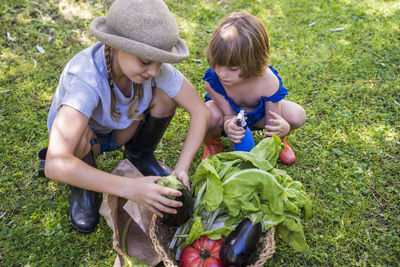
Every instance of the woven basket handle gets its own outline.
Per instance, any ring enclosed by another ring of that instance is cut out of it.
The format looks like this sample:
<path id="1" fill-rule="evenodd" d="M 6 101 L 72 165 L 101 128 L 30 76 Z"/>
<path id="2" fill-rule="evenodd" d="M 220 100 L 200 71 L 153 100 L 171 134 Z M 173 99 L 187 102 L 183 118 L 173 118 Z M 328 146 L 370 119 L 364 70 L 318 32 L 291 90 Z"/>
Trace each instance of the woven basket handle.
<path id="1" fill-rule="evenodd" d="M 262 247 L 255 262 L 252 264 L 248 266 L 251 267 L 255 267 L 264 266 L 265 262 L 270 258 L 272 257 L 275 252 L 275 242 L 274 237 L 275 231 L 275 227 L 272 227 L 266 232 L 263 240 Z"/>
<path id="2" fill-rule="evenodd" d="M 177 267 L 169 254 L 160 242 L 158 238 L 156 233 L 157 229 L 157 224 L 156 226 L 157 220 L 157 215 L 153 214 L 150 226 L 149 227 L 149 232 L 150 238 L 154 248 L 160 257 L 161 257 L 165 267 Z"/>

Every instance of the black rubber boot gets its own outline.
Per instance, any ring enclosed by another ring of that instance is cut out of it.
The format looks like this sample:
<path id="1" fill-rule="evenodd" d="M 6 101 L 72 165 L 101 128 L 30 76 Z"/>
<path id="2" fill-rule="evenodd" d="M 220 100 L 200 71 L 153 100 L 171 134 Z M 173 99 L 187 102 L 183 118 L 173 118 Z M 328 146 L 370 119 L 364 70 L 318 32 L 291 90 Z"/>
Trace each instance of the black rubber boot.
<path id="1" fill-rule="evenodd" d="M 174 115 L 164 118 L 157 118 L 147 114 L 146 118 L 139 127 L 135 135 L 125 146 L 127 157 L 132 163 L 143 175 L 147 176 L 151 175 L 156 176 L 167 176 L 172 173 L 172 169 L 165 165 L 163 166 L 159 164 L 154 154 L 157 145 L 163 136 L 173 116 Z"/>
<path id="2" fill-rule="evenodd" d="M 38 177 L 46 177 L 44 171 L 45 163 L 47 152 L 48 147 L 44 147 L 46 148 L 41 149 L 38 154 L 38 157 L 40 161 L 39 164 L 38 173 Z"/>
<path id="3" fill-rule="evenodd" d="M 70 205 L 69 214 L 69 218 L 71 222 L 73 228 L 82 233 L 88 233 L 92 232 L 95 228 L 98 222 L 99 218 L 99 206 L 98 193 L 93 191 L 88 190 L 73 186 L 70 185 L 71 193 Z M 44 170 L 45 163 L 46 161 L 47 147 L 40 150 L 38 154 L 38 158 L 40 159 L 38 174 L 39 177 L 45 177 Z M 88 164 L 95 167 L 95 163 L 94 158 L 91 151 L 81 160 Z"/>
<path id="4" fill-rule="evenodd" d="M 99 204 L 98 193 L 90 190 L 84 189 L 70 185 L 71 193 L 70 205 L 69 214 L 69 218 L 73 228 L 82 233 L 88 233 L 93 232 L 98 222 L 99 218 Z M 92 166 L 95 166 L 95 162 L 91 151 L 81 160 Z"/>

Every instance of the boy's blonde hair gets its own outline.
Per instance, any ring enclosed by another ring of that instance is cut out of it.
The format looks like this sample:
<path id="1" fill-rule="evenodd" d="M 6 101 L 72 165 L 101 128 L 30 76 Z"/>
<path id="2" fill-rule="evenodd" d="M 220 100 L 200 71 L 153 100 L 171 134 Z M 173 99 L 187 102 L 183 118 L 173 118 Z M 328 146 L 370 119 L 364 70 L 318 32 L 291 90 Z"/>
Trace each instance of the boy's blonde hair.
<path id="1" fill-rule="evenodd" d="M 243 12 L 233 12 L 220 23 L 214 31 L 207 50 L 207 59 L 212 69 L 215 69 L 216 65 L 228 67 L 240 67 L 241 71 L 241 77 L 245 79 L 251 77 L 263 75 L 269 62 L 269 39 L 265 28 L 261 21 L 253 15 Z"/>

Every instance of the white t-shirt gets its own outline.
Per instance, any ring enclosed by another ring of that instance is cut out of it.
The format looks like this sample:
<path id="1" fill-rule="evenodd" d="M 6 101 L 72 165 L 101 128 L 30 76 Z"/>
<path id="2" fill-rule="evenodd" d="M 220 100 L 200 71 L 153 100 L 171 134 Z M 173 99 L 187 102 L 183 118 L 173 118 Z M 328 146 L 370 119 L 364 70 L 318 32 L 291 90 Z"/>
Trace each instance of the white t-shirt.
<path id="1" fill-rule="evenodd" d="M 78 53 L 68 62 L 63 71 L 49 111 L 47 126 L 50 131 L 55 118 L 59 110 L 62 105 L 67 105 L 79 111 L 89 118 L 89 127 L 93 129 L 95 133 L 108 133 L 116 129 L 124 129 L 131 125 L 134 119 L 128 119 L 128 110 L 134 96 L 134 87 L 129 98 L 125 97 L 120 91 L 114 83 L 114 89 L 116 96 L 116 110 L 122 114 L 119 120 L 112 120 L 110 113 L 111 103 L 111 94 L 107 76 L 107 69 L 104 54 L 104 45 L 99 42 Z M 156 86 L 164 91 L 171 98 L 175 97 L 181 89 L 183 81 L 183 74 L 170 64 L 162 63 L 160 71 L 160 75 L 152 79 L 147 80 L 142 84 L 143 94 L 138 104 L 137 108 L 139 115 L 147 109 L 152 97 L 152 87 Z"/>

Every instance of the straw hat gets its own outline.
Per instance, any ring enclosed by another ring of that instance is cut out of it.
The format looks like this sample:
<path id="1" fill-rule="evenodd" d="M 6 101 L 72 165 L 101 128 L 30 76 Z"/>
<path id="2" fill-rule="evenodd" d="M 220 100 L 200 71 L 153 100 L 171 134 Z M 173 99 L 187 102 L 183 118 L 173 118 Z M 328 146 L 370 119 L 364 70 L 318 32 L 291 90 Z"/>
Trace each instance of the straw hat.
<path id="1" fill-rule="evenodd" d="M 189 57 L 189 51 L 186 45 L 179 37 L 179 31 L 177 23 L 167 6 L 162 0 L 116 0 L 111 6 L 106 17 L 100 17 L 93 20 L 90 26 L 90 30 L 95 37 L 103 43 L 110 46 L 149 60 L 160 62 L 173 63 L 179 62 Z"/>

